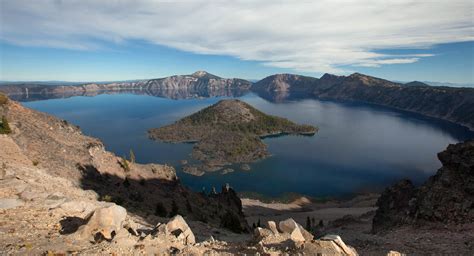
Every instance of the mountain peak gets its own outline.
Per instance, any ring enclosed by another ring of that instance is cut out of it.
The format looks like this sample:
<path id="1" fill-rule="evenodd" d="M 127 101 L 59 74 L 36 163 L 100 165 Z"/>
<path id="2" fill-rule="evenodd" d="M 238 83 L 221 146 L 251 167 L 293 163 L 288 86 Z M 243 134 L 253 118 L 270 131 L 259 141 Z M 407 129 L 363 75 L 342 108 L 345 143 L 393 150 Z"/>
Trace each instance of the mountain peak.
<path id="1" fill-rule="evenodd" d="M 220 77 L 214 75 L 202 70 L 200 70 L 195 72 L 191 75 L 191 76 L 199 78 L 208 78 L 208 79 L 210 78 L 219 79 Z"/>

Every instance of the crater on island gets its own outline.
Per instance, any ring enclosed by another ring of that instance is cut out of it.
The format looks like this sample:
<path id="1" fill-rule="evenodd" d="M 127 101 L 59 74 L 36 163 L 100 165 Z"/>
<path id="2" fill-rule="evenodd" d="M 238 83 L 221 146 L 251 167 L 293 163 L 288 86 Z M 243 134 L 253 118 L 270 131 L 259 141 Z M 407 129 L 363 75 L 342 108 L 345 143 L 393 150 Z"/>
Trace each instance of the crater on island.
<path id="1" fill-rule="evenodd" d="M 201 176 L 207 171 L 216 171 L 227 165 L 252 162 L 270 156 L 262 137 L 293 134 L 311 136 L 317 132 L 318 128 L 310 125 L 299 125 L 285 118 L 268 115 L 256 109 L 247 103 L 235 99 L 220 100 L 219 102 L 181 119 L 172 124 L 148 130 L 151 139 L 174 143 L 184 143 L 195 142 L 191 156 L 201 164 L 184 166 L 183 170 L 191 174 Z"/>

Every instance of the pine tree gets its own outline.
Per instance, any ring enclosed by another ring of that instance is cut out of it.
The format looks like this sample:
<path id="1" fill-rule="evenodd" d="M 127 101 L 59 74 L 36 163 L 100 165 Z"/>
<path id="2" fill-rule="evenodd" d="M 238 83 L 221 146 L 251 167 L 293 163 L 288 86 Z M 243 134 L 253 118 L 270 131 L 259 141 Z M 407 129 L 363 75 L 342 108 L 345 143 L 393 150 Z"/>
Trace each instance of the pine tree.
<path id="1" fill-rule="evenodd" d="M 261 222 L 259 217 L 257 224 L 257 227 L 261 227 Z"/>
<path id="2" fill-rule="evenodd" d="M 172 203 L 171 209 L 172 208 L 169 214 L 169 217 L 173 217 L 177 215 L 179 210 L 178 206 L 175 200 L 173 200 Z"/>
<path id="3" fill-rule="evenodd" d="M 309 216 L 307 216 L 306 221 L 306 229 L 307 231 L 311 231 L 312 229 L 311 221 Z"/>
<path id="4" fill-rule="evenodd" d="M 322 221 L 321 219 L 318 226 L 321 228 L 324 227 L 323 219 Z"/>
<path id="5" fill-rule="evenodd" d="M 188 212 L 191 213 L 193 212 L 193 210 L 191 205 L 188 199 L 186 199 L 186 207 Z"/>
<path id="6" fill-rule="evenodd" d="M 158 202 L 155 209 L 155 214 L 156 216 L 165 217 L 167 216 L 167 211 L 162 202 Z"/>

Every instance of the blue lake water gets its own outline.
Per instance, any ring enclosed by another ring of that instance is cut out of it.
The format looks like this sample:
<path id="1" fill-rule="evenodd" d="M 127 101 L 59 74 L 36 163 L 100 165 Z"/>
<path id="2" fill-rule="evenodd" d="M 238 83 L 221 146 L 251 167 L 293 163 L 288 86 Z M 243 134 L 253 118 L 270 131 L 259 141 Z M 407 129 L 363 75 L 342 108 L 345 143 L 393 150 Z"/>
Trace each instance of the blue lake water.
<path id="1" fill-rule="evenodd" d="M 379 191 L 400 178 L 409 178 L 418 183 L 423 182 L 441 166 L 436 154 L 445 149 L 448 144 L 474 137 L 473 133 L 462 127 L 446 122 L 423 117 L 418 115 L 365 104 L 343 103 L 311 99 L 288 101 L 277 103 L 268 101 L 252 93 L 238 97 L 265 113 L 285 117 L 295 122 L 317 125 L 321 129 L 314 137 L 298 136 L 287 136 L 267 138 L 263 141 L 268 144 L 271 157 L 251 164 L 251 171 L 243 171 L 237 168 L 235 172 L 224 175 L 217 172 L 198 177 L 181 172 L 180 160 L 189 158 L 193 144 L 169 144 L 148 140 L 147 129 L 168 124 L 196 111 L 219 101 L 223 97 L 176 100 L 151 96 L 127 94 L 105 95 L 90 97 L 75 97 L 63 99 L 54 99 L 22 103 L 28 107 L 54 115 L 81 127 L 84 133 L 101 139 L 109 150 L 121 156 L 128 155 L 130 149 L 134 150 L 138 163 L 165 163 L 175 166 L 182 183 L 199 192 L 204 186 L 208 191 L 212 186 L 218 187 L 227 182 L 238 191 L 254 192 L 268 196 L 279 196 L 289 193 L 296 193 L 319 197 L 328 196 L 345 196 L 360 192 Z"/>

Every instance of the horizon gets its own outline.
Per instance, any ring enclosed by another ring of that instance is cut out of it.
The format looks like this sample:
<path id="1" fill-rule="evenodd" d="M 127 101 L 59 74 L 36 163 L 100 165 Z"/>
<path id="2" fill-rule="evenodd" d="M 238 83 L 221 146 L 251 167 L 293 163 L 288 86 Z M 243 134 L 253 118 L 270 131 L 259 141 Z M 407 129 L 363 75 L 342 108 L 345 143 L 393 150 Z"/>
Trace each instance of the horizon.
<path id="1" fill-rule="evenodd" d="M 80 82 L 107 82 L 154 79 L 179 74 L 190 74 L 197 70 L 204 70 L 222 77 L 258 80 L 273 74 L 288 73 L 320 78 L 324 73 L 347 75 L 356 72 L 393 81 L 426 81 L 474 86 L 474 40 L 472 12 L 474 4 L 469 1 L 414 3 L 410 1 L 395 3 L 383 3 L 365 2 L 370 8 L 360 8 L 362 1 L 299 3 L 262 1 L 252 4 L 244 1 L 228 2 L 179 1 L 175 2 L 159 1 L 113 2 L 83 1 L 79 2 L 45 0 L 41 1 L 4 1 L 0 2 L 2 29 L 0 33 L 0 80 L 7 82 L 37 82 L 41 81 Z M 334 10 L 328 14 L 327 9 Z"/>
<path id="2" fill-rule="evenodd" d="M 168 76 L 162 77 L 146 78 L 142 78 L 122 80 L 96 81 L 73 81 L 51 80 L 28 80 L 24 81 L 18 80 L 19 81 L 0 80 L 0 85 L 8 85 L 9 82 L 13 84 L 18 83 L 52 83 L 49 85 L 59 85 L 62 83 L 67 83 L 70 85 L 76 85 L 94 83 L 118 83 L 122 82 L 143 81 L 149 80 L 160 79 L 172 76 L 183 76 L 192 75 L 198 72 L 205 72 L 209 74 L 217 76 L 224 79 L 243 79 L 253 83 L 260 81 L 266 78 L 274 75 L 285 74 L 304 76 L 306 75 L 295 73 L 278 73 L 270 75 L 265 77 L 259 78 L 242 78 L 233 76 L 229 77 L 223 77 L 217 74 L 210 72 L 201 69 L 189 74 L 176 74 Z M 382 79 L 390 81 L 395 83 L 404 84 L 412 82 L 420 82 L 430 86 L 436 86 L 459 87 L 463 87 L 467 88 L 474 87 L 474 83 L 461 83 L 430 81 L 421 81 L 417 80 L 409 81 L 391 80 L 381 77 L 375 77 Z M 314 76 L 308 76 L 319 79 L 326 74 L 331 75 L 335 75 L 330 73 L 325 73 L 318 77 Z M 371 75 L 364 74 L 357 72 L 353 73 L 345 76 L 348 76 L 358 73 L 364 75 L 369 76 Z M 344 76 L 342 75 L 337 75 L 338 76 Z"/>

